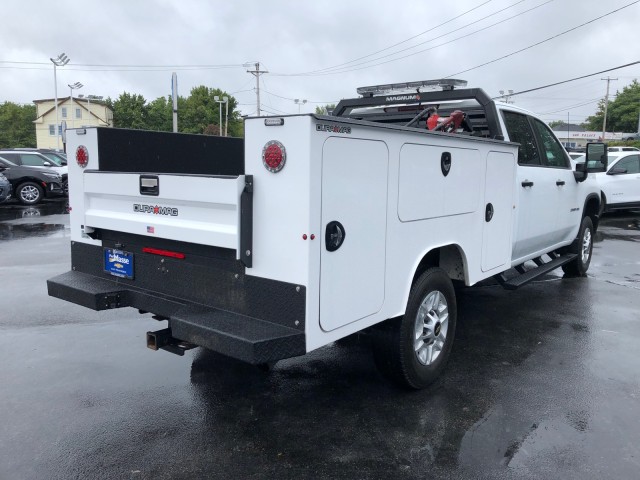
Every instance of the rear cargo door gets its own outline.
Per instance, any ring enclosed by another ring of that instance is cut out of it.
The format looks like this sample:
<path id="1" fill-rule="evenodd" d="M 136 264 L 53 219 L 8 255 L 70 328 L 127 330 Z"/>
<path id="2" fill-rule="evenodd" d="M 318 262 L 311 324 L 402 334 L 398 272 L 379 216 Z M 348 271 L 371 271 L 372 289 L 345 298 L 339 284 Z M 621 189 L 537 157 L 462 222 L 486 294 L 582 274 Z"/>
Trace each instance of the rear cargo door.
<path id="1" fill-rule="evenodd" d="M 83 176 L 84 188 L 84 228 L 103 229 L 238 250 L 239 244 L 240 197 L 245 185 L 245 176 L 223 176 L 117 173 L 94 171 L 86 171 Z"/>
<path id="2" fill-rule="evenodd" d="M 332 137 L 326 141 L 323 148 L 322 181 L 322 204 L 321 267 L 320 292 L 320 321 L 322 329 L 329 331 L 379 312 L 384 302 L 385 257 L 387 213 L 388 151 L 385 142 Z"/>

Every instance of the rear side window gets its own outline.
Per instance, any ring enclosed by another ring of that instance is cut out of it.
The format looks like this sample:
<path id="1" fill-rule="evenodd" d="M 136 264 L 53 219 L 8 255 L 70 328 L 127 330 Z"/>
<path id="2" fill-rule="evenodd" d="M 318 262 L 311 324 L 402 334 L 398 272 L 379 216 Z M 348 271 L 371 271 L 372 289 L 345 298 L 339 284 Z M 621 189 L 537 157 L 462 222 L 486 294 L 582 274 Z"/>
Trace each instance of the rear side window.
<path id="1" fill-rule="evenodd" d="M 520 143 L 518 154 L 518 163 L 521 165 L 541 165 L 540 157 L 533 132 L 526 116 L 515 112 L 504 111 L 503 116 L 510 141 Z"/>
<path id="2" fill-rule="evenodd" d="M 20 155 L 15 153 L 2 153 L 1 156 L 5 159 L 10 161 L 17 165 L 21 165 L 20 159 Z"/>
<path id="3" fill-rule="evenodd" d="M 28 154 L 20 154 L 20 157 L 22 165 L 33 166 L 43 166 L 44 164 L 45 159 L 39 156 L 40 155 Z"/>
<path id="4" fill-rule="evenodd" d="M 565 168 L 569 166 L 564 149 L 560 144 L 549 128 L 539 120 L 532 118 L 532 121 L 539 137 L 540 141 L 540 145 L 543 150 L 543 163 L 550 167 L 558 167 Z"/>

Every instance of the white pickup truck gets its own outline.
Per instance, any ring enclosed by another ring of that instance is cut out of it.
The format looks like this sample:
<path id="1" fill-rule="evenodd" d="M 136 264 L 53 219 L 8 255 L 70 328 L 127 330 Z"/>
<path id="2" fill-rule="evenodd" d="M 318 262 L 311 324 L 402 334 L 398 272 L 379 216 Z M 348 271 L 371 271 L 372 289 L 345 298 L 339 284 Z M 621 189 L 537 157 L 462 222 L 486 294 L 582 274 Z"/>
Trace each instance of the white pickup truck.
<path id="1" fill-rule="evenodd" d="M 411 388 L 424 388 L 442 372 L 451 349 L 456 325 L 455 281 L 469 286 L 494 276 L 505 288 L 514 289 L 560 266 L 573 275 L 584 275 L 589 266 L 598 219 L 600 190 L 585 169 L 595 161 L 604 161 L 594 172 L 606 167 L 606 145 L 590 144 L 588 163 L 573 171 L 567 154 L 547 125 L 530 113 L 512 105 L 495 103 L 481 89 L 454 89 L 452 83 L 440 91 L 419 91 L 431 81 L 360 89 L 361 97 L 340 102 L 331 116 L 305 115 L 247 118 L 244 139 L 100 128 L 79 128 L 68 132 L 69 174 L 72 270 L 47 281 L 50 295 L 97 310 L 131 306 L 168 322 L 167 328 L 147 333 L 147 347 L 178 353 L 198 345 L 259 366 L 306 353 L 357 332 L 370 332 L 377 366 L 390 378 Z M 413 88 L 415 93 L 387 93 L 395 88 Z"/>

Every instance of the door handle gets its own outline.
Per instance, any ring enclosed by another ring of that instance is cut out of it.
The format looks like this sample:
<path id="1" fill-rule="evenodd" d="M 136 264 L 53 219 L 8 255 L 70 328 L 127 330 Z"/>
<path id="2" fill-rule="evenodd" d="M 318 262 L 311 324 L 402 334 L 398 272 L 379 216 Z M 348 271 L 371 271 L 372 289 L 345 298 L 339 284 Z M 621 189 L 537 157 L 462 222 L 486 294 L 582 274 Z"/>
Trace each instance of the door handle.
<path id="1" fill-rule="evenodd" d="M 535 184 L 531 181 L 524 181 L 520 184 L 524 187 L 531 187 Z"/>
<path id="2" fill-rule="evenodd" d="M 344 227 L 340 222 L 336 221 L 332 221 L 327 224 L 325 232 L 325 242 L 326 250 L 330 252 L 336 251 L 343 244 L 346 234 Z"/>
<path id="3" fill-rule="evenodd" d="M 556 183 L 557 186 L 563 186 L 565 185 L 565 181 L 559 180 L 557 180 Z"/>

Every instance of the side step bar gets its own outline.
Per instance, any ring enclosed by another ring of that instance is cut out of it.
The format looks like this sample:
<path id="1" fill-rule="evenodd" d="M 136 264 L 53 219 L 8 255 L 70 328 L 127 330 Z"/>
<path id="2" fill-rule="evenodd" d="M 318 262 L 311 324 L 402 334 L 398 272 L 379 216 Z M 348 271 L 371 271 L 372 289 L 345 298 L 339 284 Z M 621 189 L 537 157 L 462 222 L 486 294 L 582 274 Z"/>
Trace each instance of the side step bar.
<path id="1" fill-rule="evenodd" d="M 567 254 L 560 256 L 556 256 L 552 254 L 548 255 L 553 259 L 551 261 L 544 263 L 540 257 L 533 260 L 538 266 L 527 271 L 521 266 L 516 267 L 516 270 L 521 274 L 509 279 L 508 279 L 502 274 L 495 275 L 494 277 L 506 290 L 514 290 L 548 273 L 557 268 L 574 260 L 578 256 L 575 254 Z"/>

